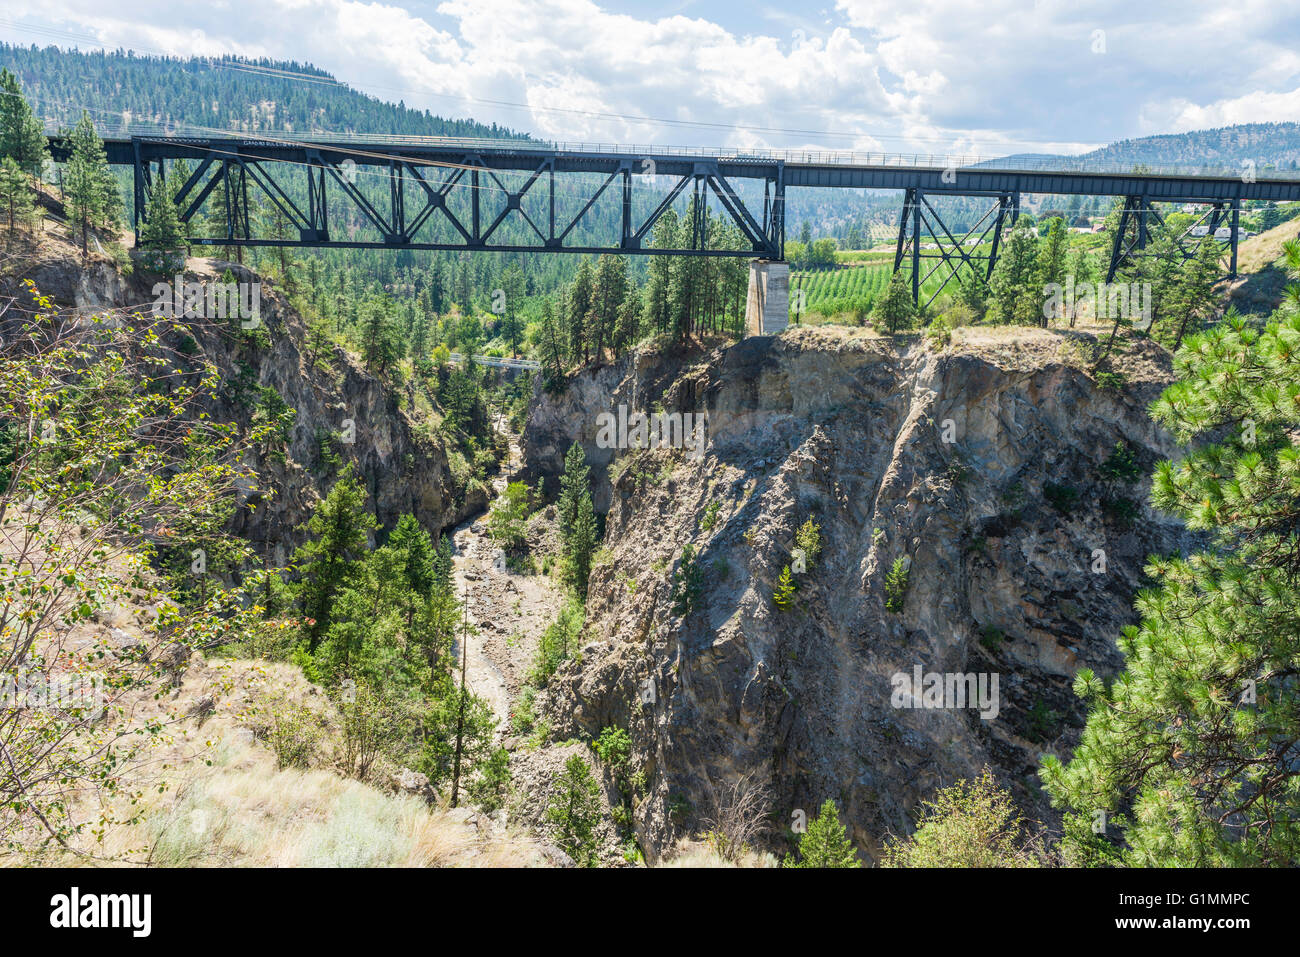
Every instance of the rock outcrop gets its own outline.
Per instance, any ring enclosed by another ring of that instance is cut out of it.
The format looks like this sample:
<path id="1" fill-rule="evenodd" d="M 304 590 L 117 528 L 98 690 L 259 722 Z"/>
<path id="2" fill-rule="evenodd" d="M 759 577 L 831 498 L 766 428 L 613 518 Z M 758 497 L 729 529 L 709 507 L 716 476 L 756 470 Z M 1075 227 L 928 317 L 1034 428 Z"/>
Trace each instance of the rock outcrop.
<path id="1" fill-rule="evenodd" d="M 627 727 L 647 785 L 633 815 L 642 846 L 652 859 L 705 819 L 717 794 L 746 773 L 767 784 L 773 835 L 833 797 L 864 855 L 875 858 L 888 835 L 908 834 L 921 798 L 991 765 L 1028 811 L 1053 819 L 1035 773 L 1042 753 L 1069 753 L 1084 715 L 1070 685 L 1079 667 L 1110 673 L 1121 664 L 1114 638 L 1136 618 L 1132 603 L 1147 554 L 1185 550 L 1194 543 L 1184 528 L 1146 505 L 1152 464 L 1178 451 L 1145 410 L 1170 377 L 1167 356 L 1152 344 L 1134 344 L 1121 361 L 1128 381 L 1123 390 L 1103 389 L 1070 359 L 1075 347 L 1066 332 L 961 330 L 941 352 L 919 341 L 902 348 L 875 336 L 804 329 L 715 351 L 678 375 L 679 363 L 644 354 L 579 378 L 559 398 L 537 396 L 524 452 L 533 476 L 550 476 L 572 440 L 587 446 L 606 518 L 608 555 L 592 572 L 584 654 L 560 670 L 546 698 L 555 738 Z M 595 447 L 595 415 L 625 401 L 641 409 L 708 413 L 708 452 L 696 461 L 671 450 L 616 452 Z M 922 674 L 982 675 L 993 707 L 924 706 L 935 701 L 901 694 L 897 677 Z M 810 517 L 820 526 L 821 550 L 799 573 L 795 532 Z M 787 565 L 798 588 L 784 610 L 772 598 Z"/>
<path id="2" fill-rule="evenodd" d="M 166 335 L 180 369 L 194 385 L 206 360 L 221 372 L 215 398 L 201 409 L 216 420 L 248 428 L 272 389 L 295 414 L 286 440 L 257 450 L 258 487 L 245 489 L 230 530 L 252 541 L 281 567 L 305 535 L 300 527 L 343 466 L 350 462 L 370 494 L 371 506 L 382 527 L 391 528 L 403 513 L 412 513 L 435 535 L 450 528 L 486 506 L 486 489 L 458 487 L 449 468 L 447 451 L 440 437 L 421 436 L 392 389 L 343 350 L 332 348 L 314 361 L 307 350 L 305 322 L 279 290 L 244 266 L 214 260 L 189 260 L 185 280 L 218 283 L 227 269 L 238 282 L 260 282 L 260 329 L 243 330 L 237 321 L 184 318 Z M 84 262 L 74 253 L 59 249 L 38 255 L 24 271 L 39 291 L 64 307 L 92 312 L 150 309 L 155 300 L 154 284 L 174 279 L 137 270 L 125 277 L 112 263 L 96 257 Z"/>

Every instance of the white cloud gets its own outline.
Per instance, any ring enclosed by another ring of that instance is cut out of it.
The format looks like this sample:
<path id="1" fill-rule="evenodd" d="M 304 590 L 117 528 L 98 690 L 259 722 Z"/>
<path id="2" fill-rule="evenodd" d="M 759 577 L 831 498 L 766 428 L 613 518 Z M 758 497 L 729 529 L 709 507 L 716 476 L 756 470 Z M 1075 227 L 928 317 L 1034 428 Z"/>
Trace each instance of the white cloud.
<path id="1" fill-rule="evenodd" d="M 1244 0 L 1229 7 L 1207 0 L 1165 0 L 1138 7 L 1129 0 L 989 0 L 977 5 L 964 0 L 836 0 L 827 24 L 784 11 L 775 20 L 731 0 L 692 4 L 687 15 L 647 16 L 611 12 L 591 0 L 445 0 L 420 15 L 397 4 L 354 0 L 227 0 L 223 4 L 180 7 L 171 0 L 49 0 L 35 13 L 24 0 L 0 0 L 9 18 L 97 37 L 103 45 L 186 56 L 227 52 L 311 62 L 367 92 L 444 114 L 469 116 L 562 139 L 919 151 L 1077 150 L 1118 138 L 1230 122 L 1296 118 L 1300 63 L 1296 17 L 1277 3 Z M 0 26 L 0 36 L 20 42 L 49 40 Z M 1105 53 L 1093 53 L 1093 37 L 1104 30 Z"/>

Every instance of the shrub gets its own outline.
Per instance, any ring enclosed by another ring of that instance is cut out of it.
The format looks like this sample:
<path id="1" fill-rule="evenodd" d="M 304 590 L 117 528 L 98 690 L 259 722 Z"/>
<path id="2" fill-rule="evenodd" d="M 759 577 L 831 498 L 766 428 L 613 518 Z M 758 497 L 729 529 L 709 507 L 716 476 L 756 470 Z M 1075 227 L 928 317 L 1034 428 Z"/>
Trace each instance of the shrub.
<path id="1" fill-rule="evenodd" d="M 1102 390 L 1113 391 L 1121 391 L 1124 387 L 1126 383 L 1125 376 L 1121 373 L 1110 371 L 1097 371 L 1095 375 L 1097 387 Z"/>
<path id="2" fill-rule="evenodd" d="M 528 683 L 536 688 L 544 687 L 563 661 L 572 655 L 577 648 L 585 618 L 583 603 L 575 597 L 570 597 L 553 623 L 542 634 L 533 663 L 528 675 Z"/>
<path id="3" fill-rule="evenodd" d="M 1076 507 L 1079 497 L 1079 492 L 1071 486 L 1059 484 L 1048 481 L 1044 483 L 1043 488 L 1044 498 L 1052 508 L 1062 515 L 1068 516 Z"/>
<path id="4" fill-rule="evenodd" d="M 1100 469 L 1101 476 L 1106 480 L 1130 483 L 1137 481 L 1141 476 L 1143 472 L 1137 455 L 1130 445 L 1123 441 L 1118 441 L 1113 452 L 1102 465 Z"/>
<path id="5" fill-rule="evenodd" d="M 278 769 L 309 767 L 316 757 L 321 737 L 320 723 L 316 714 L 304 705 L 291 703 L 281 698 L 271 698 L 256 706 L 252 714 L 255 735 L 264 741 L 275 755 Z"/>
<path id="6" fill-rule="evenodd" d="M 712 794 L 712 811 L 704 821 L 707 842 L 720 857 L 732 863 L 738 863 L 751 848 L 752 842 L 766 830 L 766 820 L 770 809 L 771 795 L 769 788 L 750 771 Z"/>
<path id="7" fill-rule="evenodd" d="M 796 547 L 802 550 L 808 571 L 811 571 L 820 555 L 823 545 L 820 527 L 810 516 L 800 528 L 796 531 L 795 542 Z"/>
<path id="8" fill-rule="evenodd" d="M 788 610 L 793 606 L 794 596 L 797 586 L 791 574 L 790 566 L 786 564 L 783 568 L 773 593 L 773 602 L 780 610 Z"/>
<path id="9" fill-rule="evenodd" d="M 343 773 L 364 781 L 376 759 L 398 739 L 401 731 L 401 709 L 398 703 L 378 690 L 360 684 L 341 697 L 339 704 L 341 731 L 339 746 L 339 763 Z"/>
<path id="10" fill-rule="evenodd" d="M 958 782 L 937 792 L 933 801 L 924 801 L 922 815 L 912 836 L 886 844 L 879 866 L 911 868 L 940 867 L 1038 867 L 1040 862 L 1036 839 L 1028 830 L 1008 793 L 997 786 L 987 767 L 977 779 Z"/>
<path id="11" fill-rule="evenodd" d="M 910 563 L 905 556 L 899 556 L 894 562 L 886 577 L 885 586 L 886 599 L 885 604 L 887 610 L 894 613 L 900 613 L 904 606 L 905 598 L 910 582 Z"/>
<path id="12" fill-rule="evenodd" d="M 630 799 L 630 771 L 632 742 L 629 734 L 626 730 L 615 727 L 604 728 L 595 744 L 596 753 L 602 764 L 607 768 L 620 790 Z"/>
<path id="13" fill-rule="evenodd" d="M 526 541 L 526 524 L 531 501 L 531 490 L 524 481 L 509 482 L 501 497 L 493 504 L 487 525 L 488 534 L 494 542 L 506 549 L 517 550 L 523 547 Z"/>
<path id="14" fill-rule="evenodd" d="M 684 545 L 680 560 L 673 574 L 670 595 L 673 605 L 673 614 L 685 616 L 697 607 L 702 591 L 702 573 L 698 565 L 693 544 Z"/>

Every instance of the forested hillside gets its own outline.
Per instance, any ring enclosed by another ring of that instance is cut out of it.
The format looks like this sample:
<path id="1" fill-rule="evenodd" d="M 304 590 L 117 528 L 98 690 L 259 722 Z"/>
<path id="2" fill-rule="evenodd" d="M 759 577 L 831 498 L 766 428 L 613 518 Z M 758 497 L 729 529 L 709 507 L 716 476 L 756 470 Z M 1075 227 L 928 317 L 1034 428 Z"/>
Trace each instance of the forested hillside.
<path id="1" fill-rule="evenodd" d="M 1222 165 L 1237 167 L 1244 161 L 1254 162 L 1258 168 L 1297 169 L 1300 162 L 1300 122 L 1242 124 L 1221 128 L 1152 136 L 1120 141 L 1082 155 L 1079 160 L 1112 163 L 1191 166 Z"/>
<path id="2" fill-rule="evenodd" d="M 75 52 L 54 48 L 22 47 L 0 43 L 0 63 L 17 75 L 27 95 L 43 119 L 54 128 L 73 125 L 84 109 L 90 112 L 102 134 L 109 137 L 132 123 L 151 123 L 166 128 L 194 126 L 249 132 L 308 131 L 317 130 L 462 137 L 518 137 L 512 130 L 467 119 L 449 119 L 381 100 L 357 91 L 310 64 L 234 57 L 182 59 L 139 55 L 128 52 Z"/>

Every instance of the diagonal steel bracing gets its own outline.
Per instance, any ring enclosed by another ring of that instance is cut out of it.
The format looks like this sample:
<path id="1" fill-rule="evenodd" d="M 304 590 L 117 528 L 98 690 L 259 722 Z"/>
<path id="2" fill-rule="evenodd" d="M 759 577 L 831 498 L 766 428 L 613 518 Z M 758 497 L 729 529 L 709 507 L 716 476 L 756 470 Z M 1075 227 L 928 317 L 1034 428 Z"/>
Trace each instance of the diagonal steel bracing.
<path id="1" fill-rule="evenodd" d="M 1004 227 L 1014 224 L 1019 213 L 1020 195 L 1016 191 L 992 194 L 984 192 L 946 190 L 938 195 L 951 196 L 987 196 L 993 200 L 989 209 L 960 238 L 950 229 L 930 199 L 934 195 L 919 188 L 906 189 L 900 217 L 895 251 L 894 270 L 907 269 L 910 274 L 913 301 L 920 306 L 924 287 L 929 279 L 937 273 L 941 280 L 923 304 L 929 306 L 952 281 L 962 282 L 962 272 L 988 280 L 996 263 Z"/>
<path id="2" fill-rule="evenodd" d="M 1226 259 L 1224 278 L 1236 278 L 1239 240 L 1240 199 L 1218 200 L 1190 197 L 1181 202 L 1205 207 L 1191 226 L 1174 236 L 1174 255 L 1183 261 L 1195 259 L 1204 243 L 1215 243 L 1221 247 L 1221 258 Z M 1111 247 L 1106 280 L 1111 283 L 1121 268 L 1135 265 L 1141 260 L 1158 255 L 1147 250 L 1154 228 L 1167 229 L 1166 221 L 1150 197 L 1142 194 L 1125 196 Z"/>

